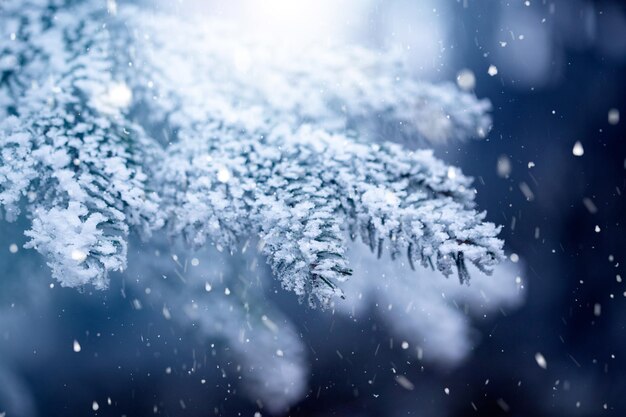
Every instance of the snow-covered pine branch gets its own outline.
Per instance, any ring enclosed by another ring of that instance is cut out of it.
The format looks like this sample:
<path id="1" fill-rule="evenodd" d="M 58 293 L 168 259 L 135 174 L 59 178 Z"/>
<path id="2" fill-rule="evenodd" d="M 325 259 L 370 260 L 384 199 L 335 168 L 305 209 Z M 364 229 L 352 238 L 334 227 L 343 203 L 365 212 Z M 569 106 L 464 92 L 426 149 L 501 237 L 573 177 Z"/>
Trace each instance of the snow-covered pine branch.
<path id="1" fill-rule="evenodd" d="M 492 224 L 483 222 L 484 215 L 473 210 L 473 192 L 466 177 L 434 158 L 430 151 L 407 152 L 395 144 L 373 145 L 358 144 L 342 135 L 331 135 L 305 126 L 294 132 L 278 125 L 265 136 L 261 132 L 249 137 L 240 129 L 203 133 L 213 139 L 200 144 L 196 139 L 183 137 L 173 148 L 161 174 L 165 185 L 163 199 L 168 209 L 168 220 L 174 235 L 183 234 L 191 244 L 202 245 L 207 240 L 229 247 L 254 231 L 261 237 L 260 247 L 285 287 L 301 295 L 314 295 L 323 304 L 340 291 L 336 286 L 350 274 L 345 256 L 346 228 L 350 237 L 359 237 L 374 250 L 380 253 L 387 244 L 392 256 L 406 255 L 410 263 L 419 262 L 425 265 L 434 265 L 448 276 L 457 267 L 461 281 L 468 279 L 463 261 L 469 261 L 486 271 L 499 258 L 501 242 L 495 236 L 499 230 Z"/>
<path id="2" fill-rule="evenodd" d="M 183 236 L 192 245 L 214 244 L 221 249 L 233 250 L 256 236 L 260 247 L 284 287 L 325 306 L 340 290 L 338 286 L 351 273 L 345 255 L 346 237 L 359 238 L 379 253 L 387 246 L 392 256 L 407 255 L 409 262 L 435 266 L 448 276 L 456 268 L 462 281 L 467 281 L 466 261 L 486 271 L 500 259 L 502 242 L 496 237 L 499 230 L 474 209 L 472 181 L 434 157 L 430 151 L 411 151 L 390 142 L 368 144 L 394 125 L 410 136 L 430 139 L 453 138 L 485 133 L 488 128 L 487 104 L 449 86 L 435 87 L 413 82 L 408 71 L 391 57 L 344 47 L 317 48 L 294 56 L 269 45 L 251 43 L 216 22 L 190 22 L 121 5 L 117 16 L 108 16 L 101 2 L 31 1 L 25 9 L 8 2 L 0 15 L 2 27 L 16 27 L 15 36 L 3 37 L 0 47 L 3 70 L 0 87 L 5 113 L 14 115 L 1 122 L 0 200 L 11 221 L 23 199 L 32 223 L 30 245 L 46 256 L 56 278 L 68 287 L 91 283 L 102 289 L 107 284 L 107 271 L 123 269 L 126 261 L 126 238 L 130 228 L 146 232 L 166 224 L 173 237 Z"/>
<path id="3" fill-rule="evenodd" d="M 157 223 L 158 196 L 148 188 L 146 170 L 150 169 L 151 152 L 158 152 L 147 137 L 119 112 L 109 96 L 113 84 L 108 35 L 99 22 L 79 17 L 88 15 L 77 7 L 78 20 L 70 12 L 54 11 L 54 4 L 12 2 L 0 14 L 4 27 L 15 28 L 15 36 L 4 38 L 4 43 L 17 42 L 23 45 L 13 53 L 12 48 L 2 48 L 2 61 L 12 63 L 4 66 L 1 88 L 9 98 L 8 116 L 0 124 L 0 200 L 8 220 L 13 220 L 19 213 L 19 201 L 24 198 L 33 227 L 25 233 L 31 238 L 27 245 L 45 255 L 54 277 L 69 287 L 92 284 L 99 288 L 106 288 L 108 271 L 122 270 L 126 264 L 126 240 L 130 226 L 146 232 Z"/>
<path id="4" fill-rule="evenodd" d="M 285 287 L 301 296 L 312 295 L 323 304 L 341 291 L 336 286 L 350 274 L 345 255 L 345 228 L 351 237 L 359 237 L 378 253 L 388 243 L 392 256 L 407 255 L 411 263 L 434 264 L 448 275 L 456 264 L 461 280 L 467 280 L 464 258 L 485 270 L 495 262 L 501 252 L 496 226 L 482 222 L 484 215 L 474 211 L 470 180 L 433 157 L 430 151 L 409 151 L 390 143 L 368 145 L 361 137 L 338 126 L 337 120 L 350 119 L 366 108 L 384 123 L 404 123 L 400 109 L 407 105 L 423 110 L 403 92 L 421 89 L 405 73 L 401 85 L 389 87 L 386 100 L 382 86 L 390 83 L 386 70 L 397 73 L 398 62 L 390 60 L 387 67 L 371 52 L 336 49 L 333 55 L 311 51 L 306 61 L 290 60 L 264 45 L 230 44 L 236 36 L 223 36 L 224 27 L 198 24 L 176 25 L 169 17 L 129 18 L 137 46 L 131 60 L 143 74 L 157 75 L 143 81 L 151 94 L 143 100 L 150 113 L 167 115 L 171 132 L 176 132 L 178 141 L 171 146 L 162 174 L 165 206 L 171 209 L 168 218 L 175 235 L 184 234 L 189 242 L 201 246 L 207 239 L 226 249 L 254 231 L 261 237 L 260 246 Z M 360 58 L 337 66 L 335 57 L 354 54 Z M 336 103 L 358 103 L 362 109 L 351 113 Z M 439 101 L 427 104 L 432 114 L 447 97 L 442 92 Z M 357 73 L 335 77 L 339 68 Z M 433 129 L 432 134 L 444 135 L 446 131 Z M 374 61 L 380 70 L 370 73 Z M 242 60 L 250 63 L 240 69 Z M 219 38 L 227 42 L 210 42 Z M 381 111 L 384 104 L 390 111 Z"/>

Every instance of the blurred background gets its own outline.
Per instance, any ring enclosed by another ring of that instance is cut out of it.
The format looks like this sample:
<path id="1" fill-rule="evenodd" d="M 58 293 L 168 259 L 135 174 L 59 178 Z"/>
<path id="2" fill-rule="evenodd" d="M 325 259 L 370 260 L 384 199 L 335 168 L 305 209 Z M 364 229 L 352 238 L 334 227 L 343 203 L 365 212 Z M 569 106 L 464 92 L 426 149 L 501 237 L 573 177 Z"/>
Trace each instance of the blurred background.
<path id="1" fill-rule="evenodd" d="M 81 293 L 56 286 L 45 263 L 37 254 L 23 249 L 25 223 L 0 223 L 0 416 L 62 416 L 69 415 L 138 416 L 275 415 L 342 416 L 626 416 L 626 274 L 624 270 L 626 237 L 626 6 L 620 1 L 557 0 L 352 0 L 184 1 L 155 3 L 143 1 L 153 7 L 181 14 L 202 14 L 236 22 L 244 30 L 260 36 L 270 33 L 298 43 L 328 39 L 382 50 L 401 49 L 417 78 L 434 82 L 449 81 L 492 102 L 494 126 L 486 140 L 435 144 L 435 154 L 476 179 L 478 207 L 487 210 L 489 220 L 502 225 L 509 260 L 489 278 L 475 273 L 469 288 L 424 270 L 416 274 L 399 265 L 377 261 L 360 247 L 351 248 L 355 271 L 376 285 L 347 287 L 349 301 L 330 311 L 311 310 L 274 284 L 263 261 L 248 253 L 234 258 L 214 252 L 192 253 L 157 238 L 155 246 L 132 242 L 130 270 L 113 278 L 109 291 Z M 247 306 L 252 292 L 263 313 L 257 326 L 281 337 L 259 335 L 243 347 L 241 341 L 258 330 L 254 322 L 244 331 L 228 321 L 240 321 L 228 298 L 207 298 L 202 295 L 218 293 L 240 298 Z M 167 277 L 160 286 L 147 276 Z"/>

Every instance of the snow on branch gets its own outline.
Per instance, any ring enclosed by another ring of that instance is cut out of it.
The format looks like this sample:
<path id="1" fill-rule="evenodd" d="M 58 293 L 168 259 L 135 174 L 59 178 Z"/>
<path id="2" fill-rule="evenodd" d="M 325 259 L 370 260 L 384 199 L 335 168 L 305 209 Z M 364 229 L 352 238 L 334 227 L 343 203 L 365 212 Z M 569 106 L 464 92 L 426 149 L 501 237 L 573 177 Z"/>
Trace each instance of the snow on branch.
<path id="1" fill-rule="evenodd" d="M 485 214 L 474 210 L 472 181 L 425 150 L 410 151 L 387 140 L 397 140 L 396 131 L 411 139 L 441 140 L 486 134 L 489 126 L 488 103 L 448 86 L 436 87 L 415 82 L 393 54 L 382 56 L 362 49 L 326 46 L 297 53 L 241 37 L 218 22 L 201 22 L 148 13 L 127 5 L 110 17 L 100 2 L 66 3 L 49 18 L 55 3 L 39 1 L 1 12 L 0 20 L 15 27 L 20 46 L 0 44 L 0 62 L 19 61 L 20 70 L 5 69 L 0 80 L 2 112 L 10 116 L 0 125 L 0 201 L 11 221 L 24 203 L 33 222 L 30 245 L 46 256 L 56 278 L 70 287 L 90 283 L 102 289 L 107 283 L 107 272 L 125 268 L 127 235 L 132 228 L 146 233 L 165 225 L 173 237 L 181 236 L 194 247 L 209 244 L 232 252 L 253 237 L 284 287 L 315 304 L 327 305 L 333 297 L 342 294 L 340 285 L 351 273 L 345 254 L 347 238 L 359 238 L 380 255 L 387 246 L 392 257 L 405 256 L 411 265 L 419 261 L 449 275 L 456 269 L 462 283 L 468 279 L 467 261 L 486 272 L 502 257 L 502 243 L 497 237 L 499 227 L 484 221 Z"/>
<path id="2" fill-rule="evenodd" d="M 51 21 L 50 10 L 54 5 L 31 10 L 32 3 L 15 10 L 16 16 L 8 10 L 2 12 L 2 19 L 11 21 L 21 17 L 17 30 L 25 49 L 15 61 L 19 67 L 5 70 L 0 87 L 10 99 L 11 105 L 4 111 L 11 115 L 0 122 L 0 202 L 4 207 L 7 219 L 12 220 L 19 214 L 19 200 L 26 199 L 33 227 L 26 233 L 31 239 L 26 246 L 34 248 L 46 256 L 54 277 L 67 286 L 92 284 L 99 288 L 107 287 L 107 272 L 124 269 L 126 262 L 126 240 L 130 225 L 146 232 L 158 224 L 158 197 L 147 188 L 150 154 L 155 149 L 143 132 L 122 116 L 110 91 L 115 85 L 111 74 L 108 32 L 100 24 L 81 17 L 87 14 L 78 8 L 76 20 L 71 13 L 56 13 Z M 10 47 L 3 50 L 3 60 L 13 57 Z"/>
<path id="3" fill-rule="evenodd" d="M 340 292 L 338 285 L 351 273 L 344 254 L 346 232 L 353 238 L 360 237 L 371 249 L 380 253 L 387 244 L 392 257 L 406 256 L 411 264 L 434 265 L 447 276 L 456 268 L 462 282 L 468 279 L 464 264 L 467 260 L 486 272 L 501 255 L 501 241 L 496 238 L 499 228 L 483 221 L 484 215 L 473 210 L 473 192 L 468 179 L 433 157 L 430 151 L 407 152 L 395 144 L 373 145 L 359 144 L 341 135 L 330 135 L 305 126 L 294 132 L 280 126 L 268 128 L 268 136 L 246 138 L 245 133 L 238 133 L 237 140 L 227 132 L 199 134 L 214 136 L 202 145 L 195 139 L 184 139 L 175 146 L 162 172 L 171 182 L 162 198 L 171 211 L 167 215 L 175 235 L 182 232 L 190 243 L 202 245 L 207 239 L 227 247 L 255 231 L 260 237 L 262 250 L 285 287 L 301 296 L 314 295 L 323 305 Z"/>

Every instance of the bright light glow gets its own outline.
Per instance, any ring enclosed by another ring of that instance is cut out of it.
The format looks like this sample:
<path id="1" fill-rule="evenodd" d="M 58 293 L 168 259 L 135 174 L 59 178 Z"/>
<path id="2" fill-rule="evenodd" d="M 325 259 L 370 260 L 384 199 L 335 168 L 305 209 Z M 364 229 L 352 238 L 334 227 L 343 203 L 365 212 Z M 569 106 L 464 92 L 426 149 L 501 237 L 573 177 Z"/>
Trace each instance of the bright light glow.
<path id="1" fill-rule="evenodd" d="M 290 43 L 296 44 L 301 41 L 317 39 L 337 30 L 339 24 L 337 17 L 341 14 L 336 1 L 326 0 L 273 0 L 255 1 L 249 0 L 245 2 L 244 8 L 250 28 L 262 35 L 268 35 Z"/>
<path id="2" fill-rule="evenodd" d="M 249 71 L 252 65 L 252 58 L 249 51 L 244 48 L 238 48 L 232 53 L 234 54 L 233 59 L 236 70 L 240 72 L 245 73 Z"/>
<path id="3" fill-rule="evenodd" d="M 108 13 L 114 16 L 117 15 L 117 11 L 118 9 L 116 0 L 107 0 L 106 5 L 107 3 L 107 9 Z"/>
<path id="4" fill-rule="evenodd" d="M 226 1 L 208 0 L 190 0 L 180 1 L 156 0 L 164 9 L 195 16 L 204 14 L 235 25 L 242 37 L 264 42 L 273 42 L 276 48 L 300 51 L 309 45 L 342 44 L 364 43 L 369 46 L 377 45 L 385 50 L 396 48 L 403 50 L 412 69 L 422 77 L 440 76 L 442 67 L 450 54 L 445 47 L 449 33 L 449 7 L 437 0 L 389 2 L 383 8 L 371 0 L 233 0 Z M 253 53 L 248 56 L 240 51 L 233 51 L 234 68 L 239 72 L 253 72 L 257 57 Z"/>
<path id="5" fill-rule="evenodd" d="M 326 42 L 332 39 L 340 39 L 347 33 L 368 22 L 368 3 L 360 0 L 230 0 L 226 2 L 210 0 L 185 0 L 183 8 L 176 8 L 176 11 L 196 15 L 200 13 L 215 16 L 222 20 L 235 22 L 241 33 L 247 36 L 251 35 L 256 39 L 262 38 L 276 41 L 281 48 L 290 47 L 302 47 L 303 43 L 320 42 Z M 165 7 L 171 7 L 171 3 L 179 3 L 163 0 L 159 2 Z"/>

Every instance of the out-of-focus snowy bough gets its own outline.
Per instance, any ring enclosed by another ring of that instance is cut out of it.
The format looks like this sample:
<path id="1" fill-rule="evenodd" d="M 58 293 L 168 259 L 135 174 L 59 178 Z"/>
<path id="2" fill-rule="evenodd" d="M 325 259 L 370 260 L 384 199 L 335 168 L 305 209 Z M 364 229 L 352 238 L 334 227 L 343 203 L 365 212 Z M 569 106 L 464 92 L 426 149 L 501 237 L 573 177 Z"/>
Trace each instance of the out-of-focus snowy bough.
<path id="1" fill-rule="evenodd" d="M 91 291 L 85 294 L 68 293 L 51 283 L 48 272 L 36 253 L 18 249 L 0 257 L 0 379 L 0 414 L 34 417 L 41 402 L 30 394 L 34 374 L 37 378 L 48 369 L 63 365 L 50 360 L 56 358 L 61 361 L 73 354 L 82 365 L 63 373 L 66 383 L 73 380 L 90 381 L 109 367 L 139 367 L 157 373 L 168 367 L 172 373 L 189 372 L 207 379 L 207 384 L 238 383 L 229 393 L 244 391 L 244 396 L 262 409 L 279 414 L 305 396 L 307 390 L 308 364 L 301 338 L 294 326 L 265 294 L 270 284 L 267 270 L 252 251 L 232 256 L 208 247 L 193 255 L 181 245 L 170 242 L 160 232 L 149 243 L 131 242 L 129 256 L 135 260 L 123 274 L 116 274 L 118 281 L 109 295 Z M 129 353 L 144 345 L 138 337 L 166 331 L 189 337 L 179 344 L 167 349 L 165 355 L 137 357 Z M 18 232 L 26 219 L 19 219 L 18 224 L 6 223 L 0 225 L 0 246 L 6 249 L 25 239 Z M 110 319 L 112 324 L 111 339 L 96 340 L 107 325 L 99 322 L 95 328 L 80 319 L 72 318 L 73 313 L 92 321 Z M 95 392 L 91 386 L 84 392 L 96 399 L 108 391 L 101 386 Z M 192 361 L 188 351 L 198 346 L 203 348 Z M 80 341 L 82 352 L 72 351 L 72 339 Z M 98 359 L 91 362 L 84 356 L 95 353 Z M 165 401 L 173 390 L 160 391 Z M 121 332 L 120 327 L 128 329 L 135 327 L 135 331 Z M 177 407 L 180 399 L 173 397 Z M 220 375 L 213 371 L 217 367 Z"/>
<path id="2" fill-rule="evenodd" d="M 25 383 L 13 372 L 9 369 L 2 367 L 7 364 L 0 364 L 0 415 L 5 416 L 6 414 L 33 417 L 37 415 L 35 411 L 34 400 Z"/>
<path id="3" fill-rule="evenodd" d="M 29 251 L 19 251 L 16 243 L 24 240 L 21 230 L 26 224 L 25 219 L 19 219 L 16 223 L 0 223 L 0 243 L 4 252 L 0 258 L 0 415 L 32 417 L 38 416 L 36 398 L 23 374 L 21 358 L 33 353 L 23 341 L 30 338 L 24 328 L 33 329 L 32 317 L 37 317 L 44 310 L 47 314 L 52 310 L 47 293 L 46 283 L 40 267 L 41 262 L 37 262 L 38 255 Z M 56 335 L 48 329 L 36 328 L 35 334 L 39 337 L 48 338 L 52 341 Z"/>
<path id="4" fill-rule="evenodd" d="M 525 293 L 522 264 L 505 261 L 494 269 L 493 277 L 475 274 L 471 289 L 464 288 L 449 280 L 441 279 L 440 273 L 431 269 L 420 268 L 416 277 L 404 262 L 381 263 L 370 253 L 359 246 L 351 245 L 348 256 L 355 267 L 355 277 L 343 286 L 347 300 L 333 303 L 337 313 L 345 314 L 358 320 L 365 320 L 374 314 L 386 323 L 398 343 L 406 342 L 415 357 L 426 362 L 436 363 L 444 367 L 454 366 L 466 357 L 475 346 L 477 341 L 472 326 L 473 319 L 483 320 L 491 313 L 498 313 L 517 308 L 523 301 Z"/>
<path id="5" fill-rule="evenodd" d="M 130 256 L 138 261 L 131 263 L 125 274 L 127 286 L 136 288 L 135 294 L 140 294 L 148 290 L 149 294 L 144 303 L 166 319 L 175 322 L 178 327 L 187 328 L 205 345 L 218 341 L 226 345 L 233 356 L 232 360 L 249 398 L 263 407 L 275 413 L 286 411 L 290 405 L 300 400 L 306 394 L 308 368 L 304 347 L 299 335 L 291 322 L 264 294 L 267 276 L 264 269 L 258 270 L 258 258 L 248 252 L 232 256 L 208 247 L 193 254 L 180 245 L 173 244 L 160 235 L 149 245 L 135 248 Z M 223 356 L 220 360 L 222 373 L 227 373 Z"/>

